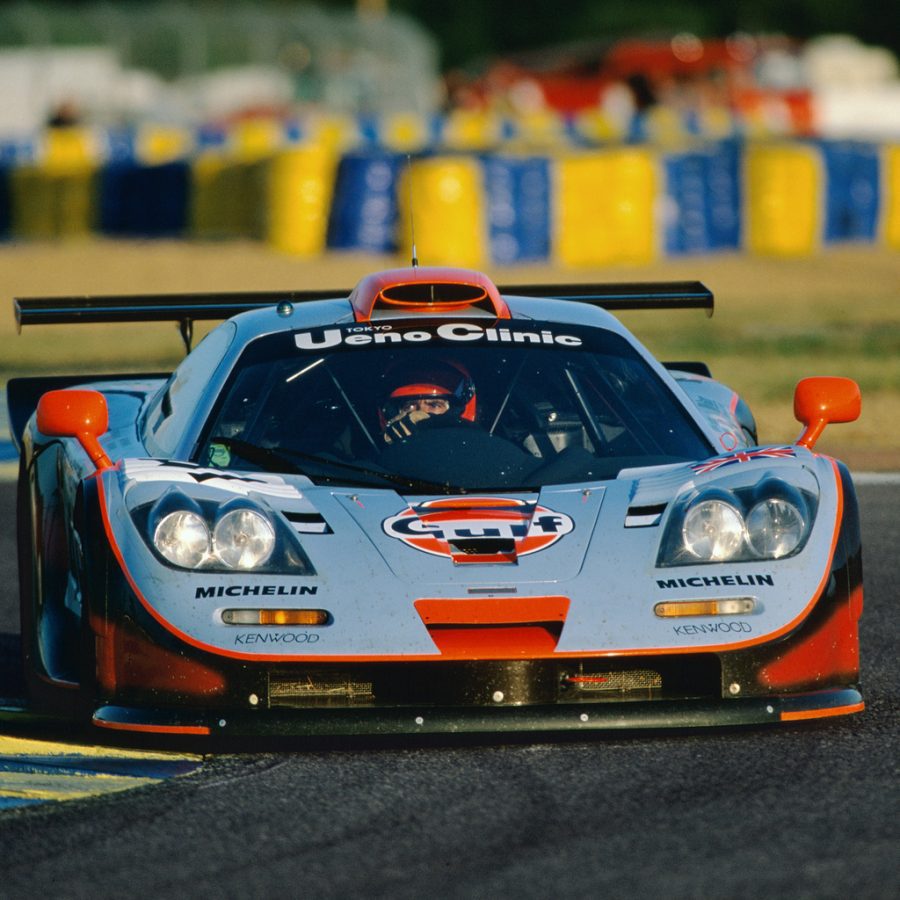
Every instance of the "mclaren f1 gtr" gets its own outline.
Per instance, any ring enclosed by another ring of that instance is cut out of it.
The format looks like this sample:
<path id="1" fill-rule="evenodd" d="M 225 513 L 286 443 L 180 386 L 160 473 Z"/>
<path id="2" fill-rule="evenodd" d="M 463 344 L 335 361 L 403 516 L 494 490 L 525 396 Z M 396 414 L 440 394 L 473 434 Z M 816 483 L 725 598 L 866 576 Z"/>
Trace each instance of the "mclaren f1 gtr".
<path id="1" fill-rule="evenodd" d="M 824 426 L 859 416 L 859 388 L 848 379 L 816 377 L 799 381 L 793 403 L 802 431 L 792 444 L 760 445 L 748 406 L 700 363 L 660 363 L 614 316 L 618 309 L 712 308 L 712 295 L 700 282 L 497 287 L 487 276 L 470 270 L 413 266 L 365 276 L 353 290 L 180 296 L 28 298 L 15 301 L 18 323 L 169 320 L 179 323 L 189 349 L 194 320 L 222 319 L 171 374 L 16 379 L 7 386 L 11 424 L 21 455 L 17 505 L 22 637 L 28 704 L 46 714 L 80 716 L 108 729 L 195 735 L 318 735 L 579 730 L 776 723 L 853 713 L 864 708 L 859 686 L 858 624 L 863 597 L 859 520 L 853 485 L 846 466 L 814 450 Z"/>

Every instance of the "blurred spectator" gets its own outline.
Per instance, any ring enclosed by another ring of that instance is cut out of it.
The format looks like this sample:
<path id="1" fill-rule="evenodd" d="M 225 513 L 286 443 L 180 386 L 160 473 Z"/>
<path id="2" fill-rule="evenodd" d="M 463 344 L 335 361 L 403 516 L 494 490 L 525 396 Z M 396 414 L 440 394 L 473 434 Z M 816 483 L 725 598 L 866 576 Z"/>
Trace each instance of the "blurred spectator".
<path id="1" fill-rule="evenodd" d="M 51 110 L 46 123 L 48 127 L 58 128 L 71 127 L 80 124 L 82 117 L 77 103 L 72 98 L 66 98 L 61 101 Z"/>

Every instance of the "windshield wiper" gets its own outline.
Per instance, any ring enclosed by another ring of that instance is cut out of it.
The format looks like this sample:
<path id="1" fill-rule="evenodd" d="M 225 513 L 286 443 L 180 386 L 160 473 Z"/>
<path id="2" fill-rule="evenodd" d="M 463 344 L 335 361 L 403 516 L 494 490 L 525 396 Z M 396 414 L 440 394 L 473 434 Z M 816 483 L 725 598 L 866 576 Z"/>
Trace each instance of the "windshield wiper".
<path id="1" fill-rule="evenodd" d="M 415 490 L 436 493 L 464 493 L 463 489 L 447 483 L 435 482 L 412 477 L 287 448 L 274 449 L 261 446 L 236 438 L 217 435 L 209 438 L 209 443 L 221 444 L 233 450 L 250 462 L 261 466 L 270 472 L 285 471 L 289 473 L 324 479 L 330 482 L 365 487 L 379 487 L 366 481 L 349 479 L 326 473 L 317 473 L 313 476 L 304 468 L 292 461 L 291 457 L 380 479 L 386 482 Z"/>

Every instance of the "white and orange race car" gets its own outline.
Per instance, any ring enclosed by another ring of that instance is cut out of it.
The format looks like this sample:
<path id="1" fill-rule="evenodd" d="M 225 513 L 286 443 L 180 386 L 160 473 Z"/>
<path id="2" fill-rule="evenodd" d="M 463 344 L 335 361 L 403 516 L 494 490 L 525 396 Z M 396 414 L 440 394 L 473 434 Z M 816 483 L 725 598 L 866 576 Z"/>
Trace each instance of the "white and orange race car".
<path id="1" fill-rule="evenodd" d="M 21 453 L 18 511 L 23 648 L 29 708 L 36 714 L 81 716 L 104 728 L 176 734 L 378 734 L 576 730 L 773 723 L 859 712 L 858 629 L 862 596 L 859 518 L 848 469 L 813 449 L 824 426 L 859 415 L 859 389 L 845 378 L 807 378 L 795 390 L 795 412 L 805 427 L 795 443 L 760 447 L 747 405 L 697 363 L 660 364 L 609 310 L 712 308 L 712 294 L 700 283 L 518 286 L 498 289 L 484 274 L 460 269 L 413 267 L 372 274 L 351 291 L 89 298 L 30 298 L 15 302 L 21 326 L 46 322 L 176 320 L 188 343 L 194 319 L 224 318 L 170 375 L 13 379 L 8 389 L 12 429 Z"/>

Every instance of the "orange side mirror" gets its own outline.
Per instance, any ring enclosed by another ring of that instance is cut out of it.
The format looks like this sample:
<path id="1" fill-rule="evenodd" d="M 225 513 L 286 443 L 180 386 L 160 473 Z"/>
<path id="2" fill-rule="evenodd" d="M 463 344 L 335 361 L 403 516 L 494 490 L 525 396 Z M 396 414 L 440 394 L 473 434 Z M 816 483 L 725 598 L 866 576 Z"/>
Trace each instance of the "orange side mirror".
<path id="1" fill-rule="evenodd" d="M 806 426 L 796 443 L 811 449 L 819 438 L 827 424 L 853 422 L 859 417 L 861 408 L 861 394 L 856 382 L 847 378 L 822 376 L 803 379 L 796 386 L 794 398 L 794 412 L 796 419 Z"/>
<path id="2" fill-rule="evenodd" d="M 108 430 L 108 410 L 105 398 L 99 391 L 73 389 L 69 390 L 56 390 L 45 393 L 40 399 L 37 409 L 37 427 L 43 434 L 53 437 L 76 437 L 98 470 L 112 467 L 112 462 L 101 447 L 98 438 Z"/>

